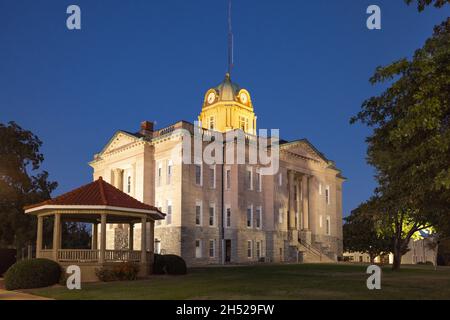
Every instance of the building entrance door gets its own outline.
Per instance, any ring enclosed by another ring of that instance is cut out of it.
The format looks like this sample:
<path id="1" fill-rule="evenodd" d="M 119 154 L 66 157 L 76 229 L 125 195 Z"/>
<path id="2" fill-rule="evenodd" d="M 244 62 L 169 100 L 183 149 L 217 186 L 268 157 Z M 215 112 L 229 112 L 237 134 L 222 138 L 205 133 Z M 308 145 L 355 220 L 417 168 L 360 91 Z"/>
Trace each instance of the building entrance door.
<path id="1" fill-rule="evenodd" d="M 225 239 L 225 263 L 227 263 L 231 262 L 231 240 L 227 239 L 226 241 Z"/>

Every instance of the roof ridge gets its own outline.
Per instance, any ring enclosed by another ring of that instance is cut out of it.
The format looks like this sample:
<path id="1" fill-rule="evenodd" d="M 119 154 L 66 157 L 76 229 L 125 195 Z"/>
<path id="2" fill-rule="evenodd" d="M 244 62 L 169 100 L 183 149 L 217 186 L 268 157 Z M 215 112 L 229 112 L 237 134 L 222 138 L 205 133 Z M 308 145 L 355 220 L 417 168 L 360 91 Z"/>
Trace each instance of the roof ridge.
<path id="1" fill-rule="evenodd" d="M 97 181 L 99 185 L 101 199 L 104 205 L 106 205 L 108 204 L 104 188 L 103 183 L 104 182 L 102 176 L 100 176 Z"/>

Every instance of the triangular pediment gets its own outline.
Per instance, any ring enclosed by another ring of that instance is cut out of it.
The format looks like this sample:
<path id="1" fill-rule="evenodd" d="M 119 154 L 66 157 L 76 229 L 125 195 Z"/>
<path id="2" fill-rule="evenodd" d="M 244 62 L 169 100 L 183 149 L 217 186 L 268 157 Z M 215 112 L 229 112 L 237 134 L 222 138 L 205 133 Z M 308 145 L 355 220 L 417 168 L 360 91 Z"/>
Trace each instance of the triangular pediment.
<path id="1" fill-rule="evenodd" d="M 115 134 L 106 145 L 103 149 L 100 154 L 104 154 L 109 153 L 114 151 L 132 143 L 136 142 L 139 138 L 129 133 L 122 131 L 117 131 Z"/>
<path id="2" fill-rule="evenodd" d="M 281 149 L 300 156 L 318 161 L 326 164 L 330 161 L 320 152 L 306 139 L 301 139 L 303 140 L 299 140 L 283 144 L 280 147 Z"/>

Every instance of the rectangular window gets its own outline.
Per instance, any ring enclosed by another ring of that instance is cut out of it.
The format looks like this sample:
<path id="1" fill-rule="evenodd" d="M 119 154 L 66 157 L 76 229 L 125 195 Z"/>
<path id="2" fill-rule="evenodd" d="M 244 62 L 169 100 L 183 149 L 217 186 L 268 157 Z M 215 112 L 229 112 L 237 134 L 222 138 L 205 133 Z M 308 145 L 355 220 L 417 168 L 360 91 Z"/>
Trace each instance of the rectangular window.
<path id="1" fill-rule="evenodd" d="M 231 208 L 228 207 L 226 210 L 226 225 L 229 229 L 231 226 Z"/>
<path id="2" fill-rule="evenodd" d="M 172 204 L 171 200 L 167 200 L 167 205 L 166 220 L 166 224 L 169 225 L 172 223 Z"/>
<path id="3" fill-rule="evenodd" d="M 253 245 L 252 240 L 248 240 L 247 243 L 247 254 L 248 258 L 252 258 L 253 254 Z"/>
<path id="4" fill-rule="evenodd" d="M 214 258 L 215 256 L 215 245 L 216 241 L 214 240 L 209 240 L 209 256 L 210 258 Z"/>
<path id="5" fill-rule="evenodd" d="M 216 167 L 214 166 L 210 166 L 210 188 L 215 189 L 216 187 Z"/>
<path id="6" fill-rule="evenodd" d="M 262 190 L 262 186 L 261 175 L 259 171 L 257 171 L 256 174 L 256 190 L 259 192 L 263 191 Z"/>
<path id="7" fill-rule="evenodd" d="M 229 190 L 231 189 L 231 169 L 226 169 L 226 189 Z"/>
<path id="8" fill-rule="evenodd" d="M 261 206 L 258 206 L 256 209 L 256 228 L 261 228 L 262 224 L 262 210 Z"/>
<path id="9" fill-rule="evenodd" d="M 209 128 L 210 130 L 214 130 L 215 128 L 215 117 L 211 116 L 209 119 Z"/>
<path id="10" fill-rule="evenodd" d="M 283 208 L 281 208 L 279 209 L 278 220 L 279 224 L 282 224 L 283 222 L 283 213 L 284 215 L 283 210 Z"/>
<path id="11" fill-rule="evenodd" d="M 173 164 L 172 160 L 169 160 L 167 166 L 167 184 L 170 184 L 171 183 L 171 179 L 173 172 Z"/>
<path id="12" fill-rule="evenodd" d="M 253 178 L 252 169 L 250 168 L 248 169 L 247 170 L 246 177 L 246 181 L 248 190 L 253 190 Z"/>
<path id="13" fill-rule="evenodd" d="M 330 188 L 328 185 L 325 190 L 325 192 L 326 204 L 329 205 L 330 203 Z"/>
<path id="14" fill-rule="evenodd" d="M 202 166 L 199 164 L 195 164 L 195 181 L 196 185 L 202 186 Z"/>
<path id="15" fill-rule="evenodd" d="M 131 193 L 131 176 L 128 176 L 127 181 L 127 193 Z"/>
<path id="16" fill-rule="evenodd" d="M 256 244 L 256 255 L 258 259 L 261 257 L 261 242 L 257 241 Z"/>
<path id="17" fill-rule="evenodd" d="M 330 219 L 331 220 L 329 216 L 327 216 L 326 221 L 326 233 L 327 235 L 331 235 L 331 223 Z"/>
<path id="18" fill-rule="evenodd" d="M 157 186 L 161 186 L 162 174 L 162 164 L 160 163 L 158 164 L 157 175 Z"/>
<path id="19" fill-rule="evenodd" d="M 253 222 L 253 206 L 249 206 L 247 209 L 247 228 L 252 228 Z"/>
<path id="20" fill-rule="evenodd" d="M 210 204 L 209 211 L 209 226 L 215 226 L 215 204 Z"/>
<path id="21" fill-rule="evenodd" d="M 202 224 L 202 205 L 201 201 L 197 201 L 196 204 L 195 218 L 195 222 L 197 226 L 201 226 Z"/>
<path id="22" fill-rule="evenodd" d="M 201 258 L 202 256 L 202 243 L 200 239 L 196 239 L 198 240 L 195 240 L 195 258 Z"/>

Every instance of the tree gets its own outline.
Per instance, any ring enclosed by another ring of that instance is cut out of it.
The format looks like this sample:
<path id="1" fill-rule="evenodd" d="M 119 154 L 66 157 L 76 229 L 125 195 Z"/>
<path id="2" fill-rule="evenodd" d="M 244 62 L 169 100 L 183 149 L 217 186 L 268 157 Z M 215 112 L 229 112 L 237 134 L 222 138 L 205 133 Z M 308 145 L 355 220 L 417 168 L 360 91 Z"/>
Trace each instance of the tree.
<path id="1" fill-rule="evenodd" d="M 57 187 L 57 183 L 48 180 L 48 172 L 44 171 L 38 171 L 44 159 L 43 155 L 39 150 L 42 144 L 38 137 L 31 132 L 23 129 L 14 122 L 9 122 L 8 125 L 0 124 L 0 246 L 9 246 L 20 248 L 30 242 L 35 240 L 36 224 L 35 218 L 24 214 L 23 206 L 49 199 L 52 191 Z M 30 172 L 36 173 L 32 176 Z"/>
<path id="2" fill-rule="evenodd" d="M 405 0 L 405 2 L 409 5 L 412 3 L 417 3 L 417 7 L 419 11 L 423 11 L 427 6 L 432 5 L 437 8 L 441 8 L 442 7 L 446 4 L 450 3 L 450 0 Z"/>
<path id="3" fill-rule="evenodd" d="M 358 121 L 373 128 L 373 134 L 367 138 L 368 146 L 368 163 L 376 167 L 378 186 L 376 190 L 377 203 L 379 214 L 393 226 L 394 246 L 394 270 L 400 267 L 402 253 L 413 234 L 422 228 L 433 226 L 439 230 L 448 224 L 450 209 L 450 169 L 449 165 L 450 153 L 450 17 L 444 22 L 435 28 L 433 36 L 427 40 L 423 48 L 417 50 L 411 60 L 404 58 L 384 67 L 378 67 L 371 80 L 371 84 L 386 83 L 390 85 L 383 93 L 367 100 L 363 103 L 361 112 L 351 119 L 351 124 Z"/>
<path id="4" fill-rule="evenodd" d="M 356 252 L 365 253 L 370 256 L 370 262 L 374 264 L 374 259 L 378 256 L 391 252 L 391 239 L 383 233 L 383 229 L 380 224 L 376 219 L 376 216 L 372 214 L 372 201 L 367 202 L 362 204 L 356 209 L 352 211 L 351 215 L 345 218 L 345 223 L 343 227 L 344 243 L 344 250 L 350 252 Z"/>

